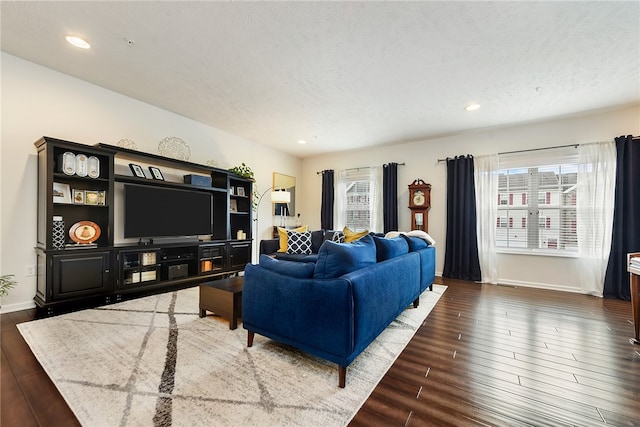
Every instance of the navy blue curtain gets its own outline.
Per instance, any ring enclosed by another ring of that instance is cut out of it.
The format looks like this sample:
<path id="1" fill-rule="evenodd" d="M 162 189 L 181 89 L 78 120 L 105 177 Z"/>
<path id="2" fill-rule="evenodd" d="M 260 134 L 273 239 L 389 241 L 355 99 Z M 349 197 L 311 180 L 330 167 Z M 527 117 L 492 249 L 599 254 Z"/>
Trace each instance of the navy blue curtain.
<path id="1" fill-rule="evenodd" d="M 474 164 L 472 155 L 455 157 L 454 159 L 447 159 L 447 213 L 446 248 L 443 273 L 443 277 L 474 281 L 481 281 L 481 273 L 477 243 L 476 214 L 476 199 L 474 181 Z"/>
<path id="2" fill-rule="evenodd" d="M 612 240 L 612 244 L 605 279 L 603 295 L 606 298 L 617 298 L 627 300 L 631 299 L 629 275 L 627 271 L 627 253 L 640 251 L 640 138 L 629 136 L 620 136 L 615 139 L 617 155 L 615 199 Z"/>
<path id="3" fill-rule="evenodd" d="M 388 163 L 383 166 L 383 225 L 385 234 L 390 231 L 397 231 L 398 229 L 397 183 L 397 163 Z"/>
<path id="4" fill-rule="evenodd" d="M 324 170 L 322 173 L 322 191 L 321 214 L 321 229 L 329 230 L 333 230 L 334 225 L 333 222 L 334 198 L 334 170 Z"/>

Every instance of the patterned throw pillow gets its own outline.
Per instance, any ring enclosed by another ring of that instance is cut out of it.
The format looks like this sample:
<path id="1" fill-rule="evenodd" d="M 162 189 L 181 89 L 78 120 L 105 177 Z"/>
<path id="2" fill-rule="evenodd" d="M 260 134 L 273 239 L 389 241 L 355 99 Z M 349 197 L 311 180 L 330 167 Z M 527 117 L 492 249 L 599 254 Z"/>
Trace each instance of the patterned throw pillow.
<path id="1" fill-rule="evenodd" d="M 287 243 L 288 239 L 287 234 L 288 230 L 284 228 L 278 227 L 277 229 L 279 237 L 279 248 L 277 252 L 287 253 Z M 298 227 L 290 231 L 299 232 L 304 232 L 308 231 L 308 225 Z"/>
<path id="2" fill-rule="evenodd" d="M 341 231 L 335 231 L 332 237 L 331 241 L 338 243 L 345 243 L 345 236 L 343 232 Z"/>
<path id="3" fill-rule="evenodd" d="M 287 254 L 311 254 L 312 252 L 311 232 L 296 232 L 287 230 Z"/>

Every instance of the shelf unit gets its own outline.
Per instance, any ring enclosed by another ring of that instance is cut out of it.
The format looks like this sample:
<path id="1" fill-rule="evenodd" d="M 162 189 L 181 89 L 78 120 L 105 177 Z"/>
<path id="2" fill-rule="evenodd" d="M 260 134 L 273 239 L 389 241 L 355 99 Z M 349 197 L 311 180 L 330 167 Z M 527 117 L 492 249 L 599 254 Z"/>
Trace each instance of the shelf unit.
<path id="1" fill-rule="evenodd" d="M 38 306 L 53 314 L 55 307 L 85 303 L 90 300 L 97 304 L 118 301 L 125 295 L 143 294 L 196 285 L 201 282 L 222 278 L 242 271 L 251 258 L 252 193 L 253 181 L 222 169 L 104 144 L 88 145 L 42 136 L 35 144 L 38 154 L 37 288 L 35 299 Z M 122 208 L 115 196 L 118 186 L 123 183 L 211 192 L 213 199 L 213 215 L 212 234 L 202 241 L 193 239 L 162 244 L 114 243 L 118 233 L 114 219 Z M 172 171 L 173 175 L 167 181 L 137 177 L 128 171 L 127 162 L 138 162 Z M 100 237 L 91 244 L 78 244 L 70 239 L 70 226 L 85 221 L 96 225 L 88 230 L 99 230 Z M 195 174 L 211 177 L 211 186 L 204 186 L 178 181 L 187 174 Z M 54 237 L 54 218 L 62 217 L 64 224 L 64 245 L 60 247 L 59 240 Z M 79 157 L 83 160 L 75 172 L 69 159 Z"/>
<path id="2" fill-rule="evenodd" d="M 251 228 L 251 215 L 252 209 L 251 194 L 252 188 L 251 183 L 244 180 L 229 178 L 228 186 L 230 190 L 229 194 L 230 232 L 230 239 L 243 240 L 250 240 Z M 243 237 L 238 233 L 245 233 Z"/>

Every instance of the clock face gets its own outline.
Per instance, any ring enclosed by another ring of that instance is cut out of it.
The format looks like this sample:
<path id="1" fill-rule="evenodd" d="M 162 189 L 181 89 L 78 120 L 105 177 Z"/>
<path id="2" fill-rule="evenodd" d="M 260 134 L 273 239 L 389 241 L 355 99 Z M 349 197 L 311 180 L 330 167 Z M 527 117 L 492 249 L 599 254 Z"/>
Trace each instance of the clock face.
<path id="1" fill-rule="evenodd" d="M 426 199 L 423 191 L 419 190 L 414 193 L 413 198 L 413 204 L 419 206 L 424 205 L 426 201 Z"/>

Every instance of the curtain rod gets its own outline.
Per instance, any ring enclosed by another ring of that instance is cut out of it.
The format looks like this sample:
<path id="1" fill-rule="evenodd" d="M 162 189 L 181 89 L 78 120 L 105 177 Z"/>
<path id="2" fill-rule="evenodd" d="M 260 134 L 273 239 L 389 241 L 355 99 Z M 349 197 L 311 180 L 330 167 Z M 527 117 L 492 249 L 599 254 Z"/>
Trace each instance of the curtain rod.
<path id="1" fill-rule="evenodd" d="M 511 154 L 536 151 L 560 148 L 572 147 L 576 148 L 581 144 L 566 144 L 568 145 L 563 145 L 548 147 L 529 149 L 522 150 L 518 150 L 496 153 L 499 155 Z M 438 159 L 437 162 L 439 163 L 444 162 L 450 158 L 446 158 L 444 159 Z"/>
<path id="2" fill-rule="evenodd" d="M 357 168 L 353 168 L 345 169 L 345 171 L 357 170 L 362 169 L 367 169 L 371 167 L 359 167 Z M 405 165 L 404 161 L 403 163 L 397 163 L 398 166 L 403 166 Z M 317 171 L 316 174 L 322 174 L 323 171 Z"/>

